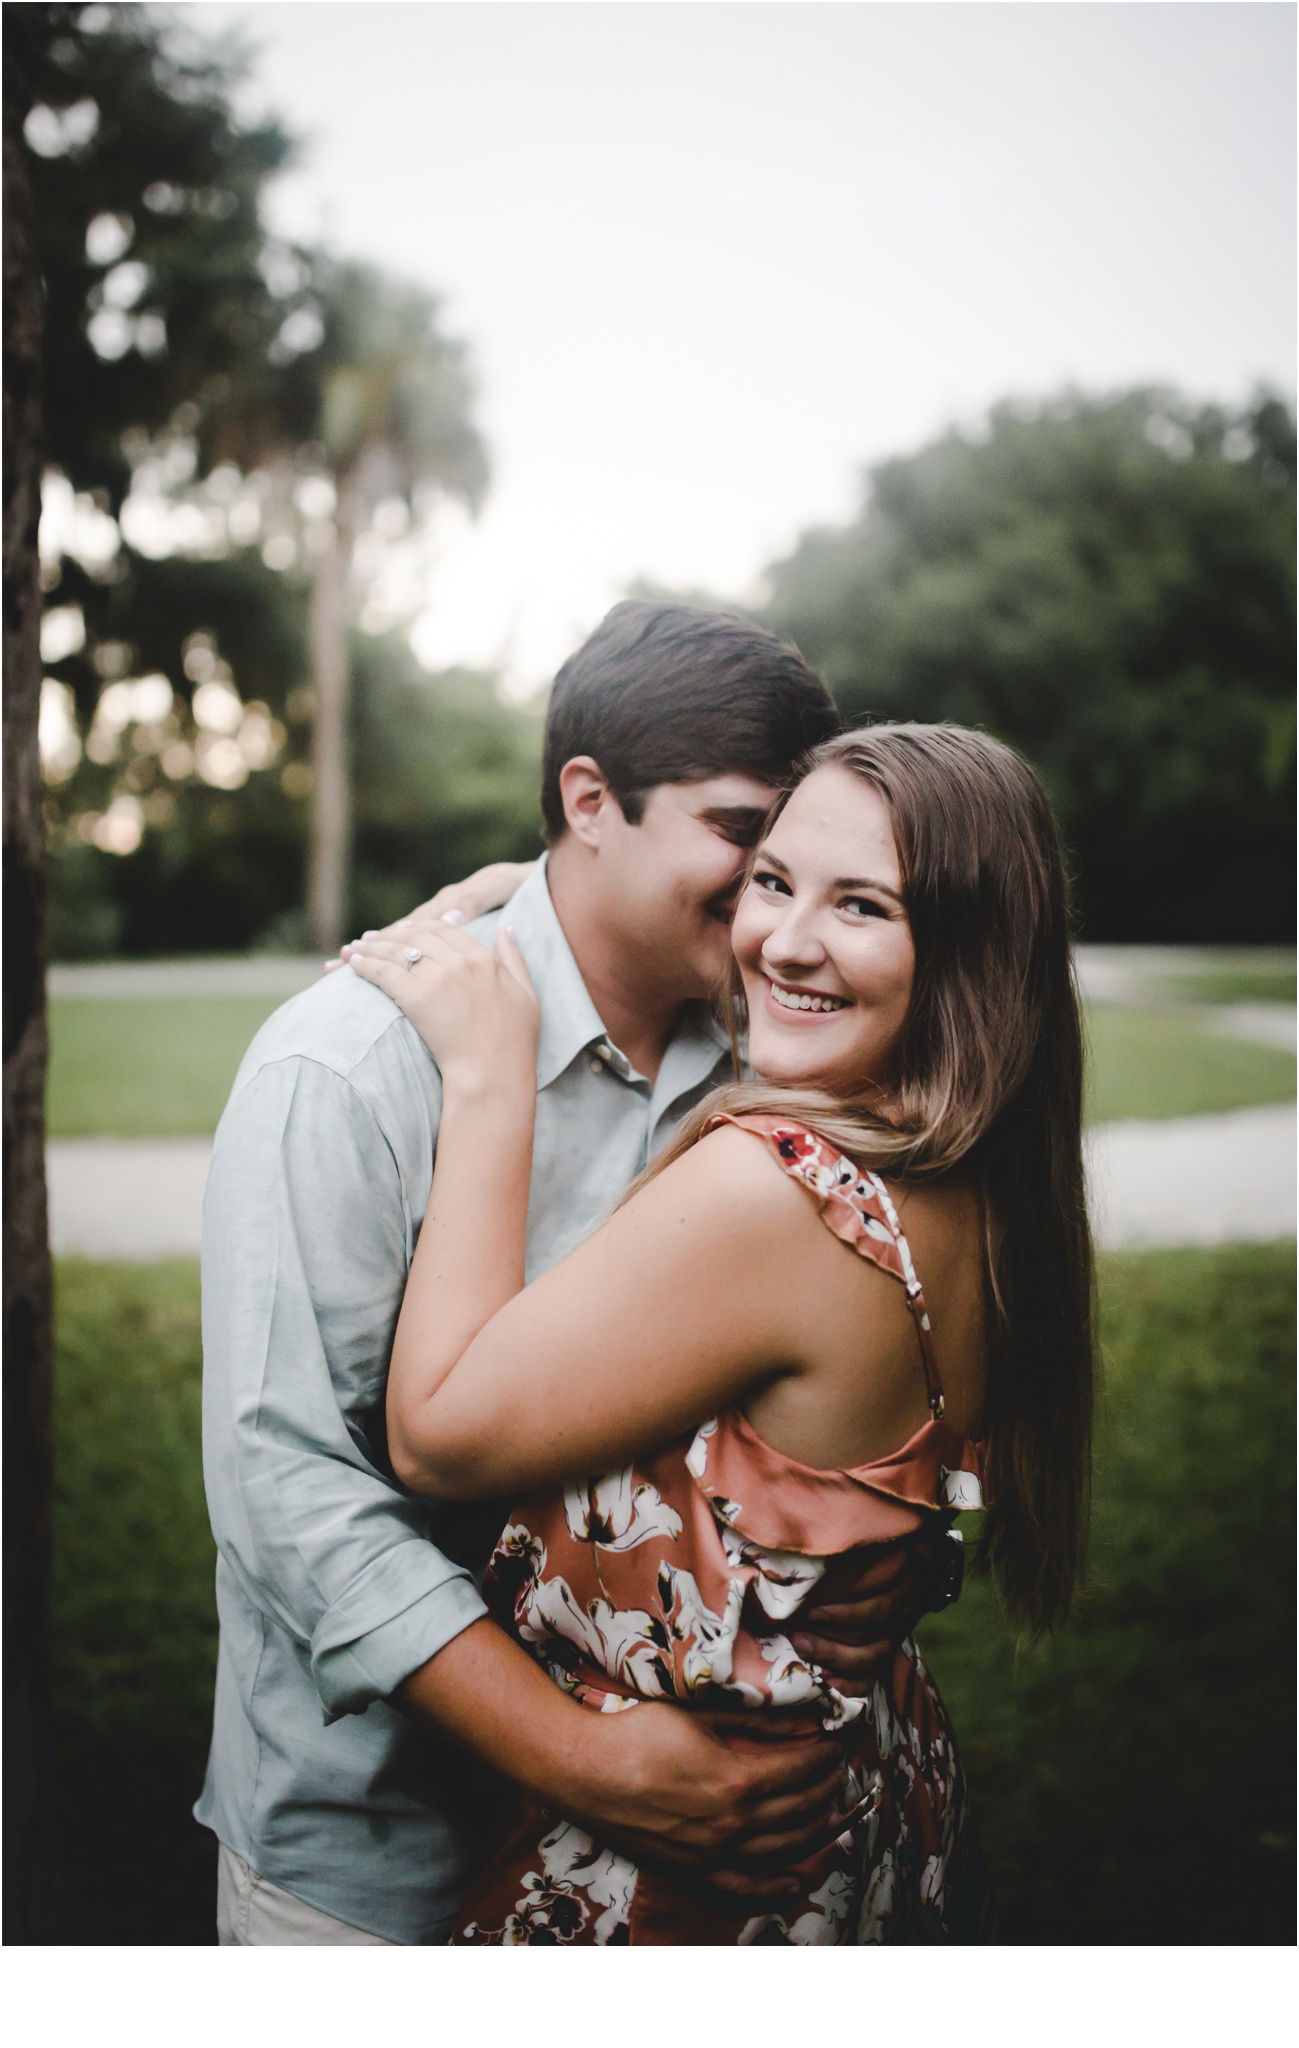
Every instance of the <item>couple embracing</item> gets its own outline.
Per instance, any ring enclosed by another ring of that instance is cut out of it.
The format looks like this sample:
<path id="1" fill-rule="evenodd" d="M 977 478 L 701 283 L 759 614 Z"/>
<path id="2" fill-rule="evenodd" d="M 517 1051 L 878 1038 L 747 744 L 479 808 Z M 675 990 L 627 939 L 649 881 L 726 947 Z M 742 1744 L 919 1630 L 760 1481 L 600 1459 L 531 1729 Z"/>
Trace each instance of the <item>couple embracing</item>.
<path id="1" fill-rule="evenodd" d="M 1014 1617 L 1042 1628 L 1067 1610 L 1081 1549 L 1091 1403 L 1090 1254 L 1081 1175 L 1081 1046 L 1059 841 L 1036 777 L 1010 749 L 956 726 L 880 725 L 843 735 L 827 692 L 795 652 L 747 623 L 667 604 L 622 603 L 557 676 L 548 714 L 542 792 L 548 852 L 502 908 L 464 927 L 444 901 L 345 950 L 348 963 L 272 1017 L 244 1060 L 217 1137 L 204 1225 L 205 1469 L 217 1546 L 221 1639 L 211 1762 L 197 1814 L 220 1838 L 218 1938 L 230 1945 L 945 1943 L 983 1939 L 987 1905 L 961 1766 L 948 1719 L 909 1630 L 959 1586 L 956 1511 L 987 1500 L 981 1547 Z"/>

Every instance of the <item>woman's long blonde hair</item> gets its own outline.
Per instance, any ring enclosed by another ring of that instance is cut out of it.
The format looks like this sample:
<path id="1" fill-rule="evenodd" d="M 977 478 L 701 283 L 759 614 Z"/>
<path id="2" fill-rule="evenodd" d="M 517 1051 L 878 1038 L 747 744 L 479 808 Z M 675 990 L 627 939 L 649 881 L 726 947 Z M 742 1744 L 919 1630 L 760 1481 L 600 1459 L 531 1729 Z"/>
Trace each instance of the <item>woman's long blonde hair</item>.
<path id="1" fill-rule="evenodd" d="M 780 1114 L 809 1127 L 862 1166 L 903 1182 L 939 1178 L 959 1168 L 976 1183 L 984 1218 L 989 1338 L 984 1433 L 986 1514 L 980 1559 L 996 1572 L 1008 1609 L 1036 1632 L 1068 1613 L 1082 1565 L 1088 1504 L 1094 1375 L 1093 1260 L 1084 1196 L 1081 1131 L 1083 1066 L 1081 1020 L 1070 960 L 1068 890 L 1058 833 L 1038 777 L 1016 752 L 982 733 L 952 725 L 880 724 L 829 740 L 805 758 L 795 780 L 832 765 L 856 775 L 884 799 L 892 819 L 916 957 L 914 990 L 901 1054 L 899 1084 L 883 1115 L 876 1090 L 854 1097 L 740 1081 L 702 1102 L 644 1177 L 659 1173 L 695 1141 L 716 1111 Z M 744 1025 L 738 973 L 725 1001 L 734 1032 Z"/>

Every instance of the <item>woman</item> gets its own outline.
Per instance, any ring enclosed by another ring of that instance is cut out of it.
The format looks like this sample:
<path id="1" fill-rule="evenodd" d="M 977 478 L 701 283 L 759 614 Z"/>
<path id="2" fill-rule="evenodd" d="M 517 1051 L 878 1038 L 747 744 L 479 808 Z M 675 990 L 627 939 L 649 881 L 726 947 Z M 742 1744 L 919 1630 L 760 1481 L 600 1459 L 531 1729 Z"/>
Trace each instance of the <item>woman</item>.
<path id="1" fill-rule="evenodd" d="M 947 1520 L 988 1490 L 984 1548 L 1012 1612 L 1039 1629 L 1066 1611 L 1077 1571 L 1086 1491 L 1091 1400 L 1090 1255 L 1080 1172 L 1081 1045 L 1058 842 L 1040 785 L 1018 756 L 980 733 L 900 724 L 849 734 L 819 748 L 767 829 L 734 917 L 733 948 L 755 1082 L 706 1102 L 606 1225 L 549 1274 L 523 1288 L 537 1011 L 509 938 L 492 954 L 453 929 L 412 972 L 392 942 L 368 940 L 351 965 L 400 1001 L 441 1066 L 445 1099 L 434 1185 L 394 1343 L 388 1401 L 391 1458 L 405 1484 L 440 1499 L 514 1498 L 487 1577 L 494 1608 L 562 1684 L 594 1711 L 620 1711 L 648 1698 L 766 1712 L 773 1731 L 805 1732 L 811 1715 L 843 1743 L 843 1805 L 826 1846 L 799 1869 L 800 1897 L 779 1911 L 724 1907 L 533 1809 L 476 1883 L 453 1938 L 463 1942 L 818 1943 L 972 1940 L 978 1916 L 965 1788 L 942 1705 L 911 1642 L 867 1701 L 845 1699 L 797 1647 L 798 1608 L 853 1550 Z"/>

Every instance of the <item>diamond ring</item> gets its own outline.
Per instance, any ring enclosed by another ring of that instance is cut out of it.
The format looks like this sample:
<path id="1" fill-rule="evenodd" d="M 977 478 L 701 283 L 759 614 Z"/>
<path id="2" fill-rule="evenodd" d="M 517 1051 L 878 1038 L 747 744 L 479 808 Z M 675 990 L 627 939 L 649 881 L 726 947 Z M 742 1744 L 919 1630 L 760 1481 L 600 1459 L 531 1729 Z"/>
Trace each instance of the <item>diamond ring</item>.
<path id="1" fill-rule="evenodd" d="M 421 949 L 414 947 L 405 947 L 404 952 L 404 961 L 407 971 L 411 971 L 417 963 L 423 956 Z"/>

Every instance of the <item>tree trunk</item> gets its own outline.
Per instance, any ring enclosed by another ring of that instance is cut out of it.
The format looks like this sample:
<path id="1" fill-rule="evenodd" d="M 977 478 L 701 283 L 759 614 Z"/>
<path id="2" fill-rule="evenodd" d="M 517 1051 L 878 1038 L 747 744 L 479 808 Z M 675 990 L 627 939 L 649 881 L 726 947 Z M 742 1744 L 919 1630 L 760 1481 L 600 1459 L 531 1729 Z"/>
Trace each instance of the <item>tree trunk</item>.
<path id="1" fill-rule="evenodd" d="M 349 761 L 349 706 L 348 589 L 353 537 L 351 510 L 344 488 L 340 485 L 333 544 L 319 561 L 312 589 L 311 623 L 314 705 L 312 748 L 313 787 L 307 899 L 314 944 L 321 955 L 332 956 L 347 937 L 348 879 L 351 831 L 351 799 Z"/>
<path id="2" fill-rule="evenodd" d="M 57 1868 L 54 1841 L 48 1648 L 51 1469 L 51 1298 L 44 1162 L 44 1092 L 46 1063 L 44 829 L 38 749 L 40 592 L 37 547 L 41 473 L 40 356 L 42 304 L 33 201 L 21 129 L 32 99 L 28 79 L 29 36 L 5 7 L 3 154 L 4 234 L 3 738 L 4 742 L 3 902 L 4 1494 L 4 1937 L 7 1944 L 47 1944 L 58 1940 Z"/>

